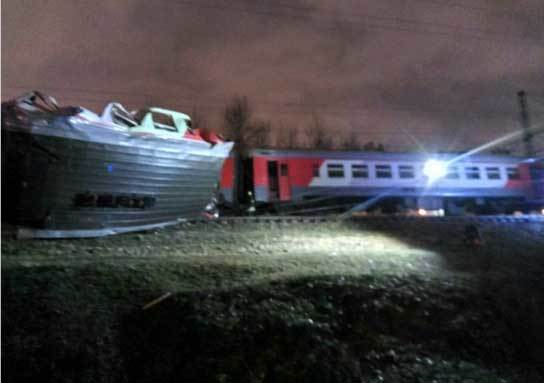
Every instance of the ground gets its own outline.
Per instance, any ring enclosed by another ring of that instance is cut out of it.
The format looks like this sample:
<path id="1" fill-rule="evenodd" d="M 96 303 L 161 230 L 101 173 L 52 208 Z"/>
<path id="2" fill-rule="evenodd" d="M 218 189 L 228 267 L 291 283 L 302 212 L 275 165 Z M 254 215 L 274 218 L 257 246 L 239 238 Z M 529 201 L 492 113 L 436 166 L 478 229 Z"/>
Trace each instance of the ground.
<path id="1" fill-rule="evenodd" d="M 93 239 L 67 240 L 16 240 L 4 237 L 2 248 L 2 379 L 7 382 L 37 381 L 44 382 L 241 382 L 541 382 L 544 376 L 544 222 L 476 222 L 484 242 L 477 247 L 464 244 L 463 232 L 467 222 L 462 220 L 369 218 L 345 222 L 315 223 L 207 223 L 187 224 L 157 231 Z"/>

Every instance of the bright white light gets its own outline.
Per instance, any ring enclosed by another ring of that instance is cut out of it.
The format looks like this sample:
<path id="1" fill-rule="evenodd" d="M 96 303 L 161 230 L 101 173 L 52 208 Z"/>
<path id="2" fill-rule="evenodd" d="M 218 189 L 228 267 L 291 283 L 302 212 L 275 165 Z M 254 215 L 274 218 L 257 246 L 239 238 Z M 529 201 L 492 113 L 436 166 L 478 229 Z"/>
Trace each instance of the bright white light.
<path id="1" fill-rule="evenodd" d="M 544 215 L 544 207 L 541 211 L 541 214 Z"/>
<path id="2" fill-rule="evenodd" d="M 421 216 L 444 216 L 445 214 L 445 213 L 444 209 L 431 210 L 427 210 L 423 208 L 419 208 L 417 211 L 417 214 Z"/>
<path id="3" fill-rule="evenodd" d="M 430 159 L 424 165 L 423 170 L 423 174 L 428 177 L 430 181 L 435 180 L 441 178 L 445 176 L 447 167 L 445 163 L 441 161 Z"/>

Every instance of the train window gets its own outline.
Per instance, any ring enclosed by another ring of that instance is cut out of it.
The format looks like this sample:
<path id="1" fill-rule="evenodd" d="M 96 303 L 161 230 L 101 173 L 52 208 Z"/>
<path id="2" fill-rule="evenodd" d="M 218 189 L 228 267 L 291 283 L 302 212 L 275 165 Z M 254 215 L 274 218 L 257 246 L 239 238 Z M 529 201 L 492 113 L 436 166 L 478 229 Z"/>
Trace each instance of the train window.
<path id="1" fill-rule="evenodd" d="M 281 164 L 280 167 L 280 175 L 283 176 L 288 176 L 288 168 L 287 164 Z"/>
<path id="2" fill-rule="evenodd" d="M 500 170 L 498 167 L 486 167 L 486 174 L 488 179 L 492 180 L 496 180 L 501 179 Z"/>
<path id="3" fill-rule="evenodd" d="M 455 166 L 451 166 L 447 168 L 447 172 L 445 178 L 450 179 L 459 179 L 459 175 L 458 168 Z"/>
<path id="4" fill-rule="evenodd" d="M 174 132 L 178 132 L 178 130 L 171 115 L 166 114 L 158 112 L 152 112 L 152 118 L 154 123 L 155 129 L 164 130 Z"/>
<path id="5" fill-rule="evenodd" d="M 480 169 L 477 167 L 471 166 L 469 167 L 465 167 L 465 175 L 467 179 L 480 179 Z"/>
<path id="6" fill-rule="evenodd" d="M 343 178 L 344 176 L 344 168 L 343 164 L 329 164 L 327 165 L 328 177 L 333 178 Z"/>
<path id="7" fill-rule="evenodd" d="M 507 176 L 509 180 L 518 180 L 520 179 L 520 175 L 519 171 L 517 167 L 508 167 L 507 170 Z"/>
<path id="8" fill-rule="evenodd" d="M 368 165 L 358 164 L 352 164 L 351 166 L 352 174 L 352 178 L 368 178 Z"/>
<path id="9" fill-rule="evenodd" d="M 392 174 L 391 165 L 376 165 L 375 169 L 376 171 L 376 178 L 391 178 L 392 176 Z"/>
<path id="10" fill-rule="evenodd" d="M 414 168 L 412 165 L 399 165 L 399 169 L 398 167 L 399 173 L 399 177 L 404 179 L 409 178 L 413 178 L 415 177 Z"/>
<path id="11" fill-rule="evenodd" d="M 312 176 L 315 177 L 319 177 L 320 175 L 319 168 L 320 170 L 320 165 L 316 163 L 312 164 Z"/>

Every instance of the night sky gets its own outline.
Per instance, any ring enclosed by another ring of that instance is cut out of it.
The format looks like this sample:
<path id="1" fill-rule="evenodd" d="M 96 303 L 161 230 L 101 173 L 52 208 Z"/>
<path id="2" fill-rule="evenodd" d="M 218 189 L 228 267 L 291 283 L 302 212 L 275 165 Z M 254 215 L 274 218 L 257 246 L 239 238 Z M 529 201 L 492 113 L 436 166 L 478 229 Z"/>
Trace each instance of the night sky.
<path id="1" fill-rule="evenodd" d="M 316 116 L 338 140 L 350 131 L 356 132 L 361 142 L 376 141 L 393 150 L 413 150 L 418 140 L 427 150 L 464 150 L 520 128 L 516 91 L 527 90 L 532 123 L 544 120 L 544 0 L 365 0 L 273 1 L 169 0 L 49 1 L 2 0 L 2 101 L 35 88 L 45 91 L 64 104 L 78 104 L 99 112 L 107 102 L 116 100 L 133 109 L 152 104 L 190 113 L 194 110 L 205 116 L 209 125 L 221 128 L 223 107 L 236 95 L 248 96 L 255 116 L 272 122 L 274 130 L 281 126 L 304 128 Z M 542 134 L 534 146 L 544 149 Z"/>

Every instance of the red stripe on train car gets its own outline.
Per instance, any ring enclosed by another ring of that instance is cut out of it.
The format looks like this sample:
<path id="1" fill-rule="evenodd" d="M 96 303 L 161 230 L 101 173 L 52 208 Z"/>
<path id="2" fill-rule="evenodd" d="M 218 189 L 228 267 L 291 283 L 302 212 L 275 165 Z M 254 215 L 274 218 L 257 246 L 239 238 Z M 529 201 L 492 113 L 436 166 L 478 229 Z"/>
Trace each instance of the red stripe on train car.
<path id="1" fill-rule="evenodd" d="M 291 186 L 308 187 L 313 178 L 313 166 L 320 167 L 325 160 L 321 158 L 288 157 L 276 156 L 264 156 L 255 156 L 253 160 L 254 182 L 254 186 L 268 186 L 268 161 L 276 161 L 279 163 L 287 163 L 288 167 L 288 173 L 289 181 Z"/>
<path id="2" fill-rule="evenodd" d="M 314 177 L 313 172 L 314 167 L 320 168 L 325 160 L 321 158 L 292 158 L 288 160 L 289 168 L 289 178 L 292 186 L 307 187 L 311 182 Z"/>
<path id="3" fill-rule="evenodd" d="M 531 179 L 530 168 L 529 164 L 523 163 L 517 166 L 519 174 L 519 179 L 509 179 L 506 184 L 504 188 L 511 189 L 526 189 L 527 193 L 531 187 Z"/>
<path id="4" fill-rule="evenodd" d="M 266 157 L 260 156 L 254 156 L 253 159 L 253 181 L 255 186 L 268 186 L 268 178 L 267 163 L 272 160 L 276 160 L 276 158 L 267 156 Z"/>

